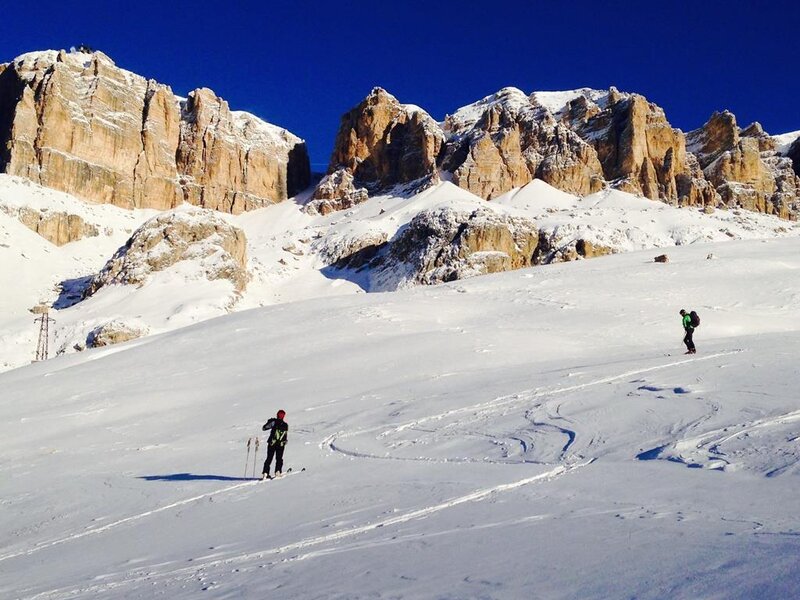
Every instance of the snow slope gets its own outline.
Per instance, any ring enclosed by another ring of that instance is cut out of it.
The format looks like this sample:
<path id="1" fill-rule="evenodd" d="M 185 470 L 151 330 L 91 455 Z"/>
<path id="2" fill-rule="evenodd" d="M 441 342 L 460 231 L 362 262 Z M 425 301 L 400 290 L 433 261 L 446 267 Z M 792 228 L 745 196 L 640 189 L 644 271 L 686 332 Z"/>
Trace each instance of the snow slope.
<path id="1" fill-rule="evenodd" d="M 800 239 L 789 238 L 681 246 L 671 250 L 669 264 L 655 264 L 649 251 L 548 266 L 389 294 L 350 294 L 245 311 L 131 343 L 65 356 L 0 374 L 0 451 L 3 488 L 0 516 L 0 595 L 4 598 L 197 598 L 204 589 L 211 598 L 786 598 L 800 596 L 800 523 L 797 487 L 800 470 L 800 375 L 796 363 L 800 341 Z M 274 482 L 253 482 L 245 471 L 245 442 L 281 407 L 290 425 L 287 465 L 304 471 Z M 697 356 L 682 356 L 679 307 L 698 309 Z"/>
<path id="2" fill-rule="evenodd" d="M 350 210 L 322 216 L 306 214 L 302 209 L 308 194 L 260 210 L 223 218 L 244 230 L 248 241 L 248 269 L 253 276 L 241 298 L 225 281 L 206 281 L 189 275 L 192 269 L 180 264 L 156 276 L 144 286 L 108 286 L 89 299 L 71 306 L 58 286 L 65 281 L 67 291 L 80 287 L 80 282 L 97 273 L 136 228 L 156 213 L 152 211 L 127 211 L 108 205 L 88 204 L 66 194 L 43 188 L 22 179 L 0 174 L 0 287 L 9 291 L 0 298 L 0 371 L 29 363 L 35 352 L 37 329 L 28 310 L 42 300 L 60 308 L 53 312 L 52 352 L 70 352 L 84 344 L 90 331 L 114 320 L 157 334 L 238 310 L 309 299 L 361 293 L 370 287 L 351 273 L 327 268 L 334 258 L 360 240 L 389 241 L 421 210 L 446 208 L 465 212 L 484 207 L 504 213 L 533 218 L 555 241 L 566 246 L 580 238 L 619 252 L 721 240 L 798 236 L 799 224 L 745 211 L 717 211 L 708 215 L 696 209 L 681 209 L 616 191 L 606 191 L 579 199 L 536 180 L 489 203 L 446 181 L 411 197 L 401 189 L 391 194 L 376 196 Z M 97 225 L 102 234 L 57 248 L 19 223 L 11 214 L 21 206 L 78 214 L 86 221 Z"/>

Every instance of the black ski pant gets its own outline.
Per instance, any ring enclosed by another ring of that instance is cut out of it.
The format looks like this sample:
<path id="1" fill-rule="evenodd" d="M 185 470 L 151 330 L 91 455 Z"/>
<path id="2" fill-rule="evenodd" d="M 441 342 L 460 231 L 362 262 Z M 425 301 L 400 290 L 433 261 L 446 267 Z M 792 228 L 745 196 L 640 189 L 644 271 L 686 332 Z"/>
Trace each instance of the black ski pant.
<path id="1" fill-rule="evenodd" d="M 262 472 L 264 474 L 269 474 L 271 464 L 274 456 L 276 461 L 275 468 L 275 472 L 282 472 L 283 464 L 283 456 L 285 447 L 282 445 L 268 445 L 267 455 Z"/>
<path id="2" fill-rule="evenodd" d="M 692 338 L 694 330 L 690 328 L 691 329 L 686 329 L 686 333 L 683 341 L 689 351 L 694 352 L 696 349 Z"/>

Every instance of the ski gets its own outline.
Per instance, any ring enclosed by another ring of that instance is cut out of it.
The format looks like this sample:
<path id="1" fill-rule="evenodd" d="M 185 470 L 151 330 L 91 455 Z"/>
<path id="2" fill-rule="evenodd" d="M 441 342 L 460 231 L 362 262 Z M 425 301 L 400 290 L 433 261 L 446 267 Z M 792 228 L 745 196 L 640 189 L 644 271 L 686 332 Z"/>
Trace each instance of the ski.
<path id="1" fill-rule="evenodd" d="M 283 479 L 289 476 L 301 473 L 306 471 L 305 467 L 298 470 L 295 470 L 291 467 L 277 477 L 273 476 L 269 476 L 263 479 L 259 479 L 259 481 L 265 482 Z"/>

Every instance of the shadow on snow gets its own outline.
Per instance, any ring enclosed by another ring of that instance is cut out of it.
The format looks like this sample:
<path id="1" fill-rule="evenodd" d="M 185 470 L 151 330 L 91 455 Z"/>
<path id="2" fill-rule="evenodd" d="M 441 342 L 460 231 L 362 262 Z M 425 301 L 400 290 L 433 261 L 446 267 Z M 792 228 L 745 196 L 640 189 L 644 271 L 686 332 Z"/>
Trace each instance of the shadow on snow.
<path id="1" fill-rule="evenodd" d="M 206 475 L 187 473 L 176 473 L 174 474 L 158 475 L 142 476 L 137 478 L 149 481 L 173 481 L 177 482 L 182 481 L 252 481 L 256 479 L 245 477 L 234 477 L 219 475 Z"/>

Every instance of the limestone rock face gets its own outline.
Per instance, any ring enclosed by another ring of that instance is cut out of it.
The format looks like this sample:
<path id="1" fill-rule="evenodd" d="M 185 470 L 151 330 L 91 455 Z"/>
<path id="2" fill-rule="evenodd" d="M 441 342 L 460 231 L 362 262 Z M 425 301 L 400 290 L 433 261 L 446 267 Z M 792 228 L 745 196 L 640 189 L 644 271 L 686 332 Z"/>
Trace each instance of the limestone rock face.
<path id="1" fill-rule="evenodd" d="M 759 147 L 759 151 L 763 152 L 774 151 L 777 147 L 775 140 L 769 134 L 765 132 L 763 128 L 759 122 L 754 122 L 744 129 L 739 133 L 743 137 L 749 137 L 754 138 L 758 141 Z"/>
<path id="2" fill-rule="evenodd" d="M 703 176 L 696 164 L 687 154 L 685 139 L 681 131 L 670 126 L 662 109 L 642 96 L 635 94 L 624 94 L 612 87 L 608 92 L 585 90 L 576 98 L 569 102 L 562 115 L 563 120 L 584 139 L 593 145 L 602 164 L 604 178 L 620 189 L 656 200 L 692 205 L 713 203 L 715 199 L 713 191 L 703 180 Z"/>
<path id="3" fill-rule="evenodd" d="M 55 212 L 35 209 L 21 206 L 16 215 L 20 222 L 53 244 L 59 246 L 88 237 L 95 237 L 99 235 L 99 231 L 96 225 L 85 222 L 81 216 L 62 212 Z"/>
<path id="4" fill-rule="evenodd" d="M 521 268 L 530 266 L 539 241 L 539 233 L 535 223 L 526 218 L 501 215 L 486 208 L 480 208 L 470 213 L 444 208 L 419 212 L 391 245 L 387 253 L 371 263 L 373 284 L 376 290 L 389 290 L 419 283 L 432 284 L 452 281 L 478 275 Z"/>
<path id="5" fill-rule="evenodd" d="M 778 154 L 775 141 L 757 122 L 740 131 L 731 112 L 716 113 L 704 127 L 687 135 L 669 124 L 663 109 L 640 95 L 621 92 L 612 87 L 608 90 L 579 89 L 567 92 L 535 92 L 528 96 L 516 88 L 507 88 L 462 108 L 438 124 L 419 108 L 403 105 L 379 87 L 343 117 L 329 169 L 329 177 L 342 170 L 353 176 L 352 187 L 342 174 L 323 182 L 317 197 L 327 202 L 324 210 L 339 210 L 353 205 L 353 191 L 363 187 L 370 194 L 396 184 L 443 177 L 487 200 L 538 178 L 562 190 L 584 196 L 608 186 L 672 204 L 703 207 L 738 206 L 794 219 L 798 211 L 800 183 L 797 179 L 800 144 L 786 157 Z"/>
<path id="6" fill-rule="evenodd" d="M 707 180 L 716 188 L 724 205 L 789 217 L 792 212 L 792 206 L 797 197 L 798 183 L 792 168 L 791 160 L 777 155 L 774 142 L 765 135 L 758 124 L 751 125 L 744 131 L 740 130 L 732 113 L 726 111 L 719 113 L 714 113 L 706 124 L 700 129 L 690 132 L 687 136 L 691 150 L 695 153 Z"/>
<path id="7" fill-rule="evenodd" d="M 23 55 L 7 66 L 0 75 L 0 170 L 94 201 L 129 208 L 171 209 L 185 200 L 191 203 L 235 213 L 283 200 L 307 185 L 310 173 L 304 142 L 295 136 L 245 113 L 231 112 L 225 102 L 206 89 L 194 90 L 185 101 L 176 97 L 168 87 L 119 68 L 103 53 L 50 51 Z"/>
<path id="8" fill-rule="evenodd" d="M 384 188 L 395 184 L 409 182 L 431 175 L 435 170 L 436 162 L 444 137 L 438 124 L 425 112 L 417 107 L 399 103 L 396 98 L 381 88 L 375 88 L 360 104 L 343 116 L 331 159 L 329 174 L 342 167 L 350 172 L 359 183 L 376 188 Z"/>
<path id="9" fill-rule="evenodd" d="M 141 285 L 148 281 L 152 274 L 165 270 L 182 261 L 190 262 L 194 276 L 211 280 L 224 279 L 231 281 L 237 291 L 243 291 L 249 278 L 246 268 L 246 239 L 243 231 L 229 224 L 211 211 L 194 208 L 166 212 L 148 221 L 136 230 L 124 246 L 120 248 L 88 286 L 85 296 L 91 295 L 104 286 L 112 284 Z"/>
<path id="10" fill-rule="evenodd" d="M 556 121 L 546 109 L 537 106 L 522 92 L 515 88 L 505 88 L 497 93 L 459 110 L 445 119 L 444 130 L 448 140 L 440 162 L 443 170 L 453 172 L 453 183 L 482 197 L 490 199 L 538 178 L 565 191 L 581 195 L 599 191 L 603 186 L 601 166 L 595 151 L 571 130 Z"/>
<path id="11" fill-rule="evenodd" d="M 306 212 L 325 215 L 331 212 L 350 208 L 368 199 L 369 195 L 367 188 L 356 186 L 355 179 L 352 173 L 344 167 L 340 167 L 323 178 L 315 189 L 312 200 L 305 208 Z"/>
<path id="12" fill-rule="evenodd" d="M 410 182 L 436 180 L 440 170 L 451 173 L 453 183 L 482 197 L 489 199 L 527 183 L 537 177 L 562 189 L 579 194 L 587 194 L 603 188 L 602 169 L 593 148 L 567 127 L 557 122 L 547 111 L 535 106 L 523 92 L 514 88 L 508 88 L 461 109 L 440 125 L 419 108 L 402 104 L 382 89 L 376 87 L 367 98 L 343 117 L 329 168 L 329 176 L 343 169 L 353 176 L 356 187 L 363 187 L 371 192 Z M 345 207 L 351 204 L 346 198 L 349 187 L 331 206 Z M 318 188 L 316 197 L 332 201 L 327 189 Z"/>

